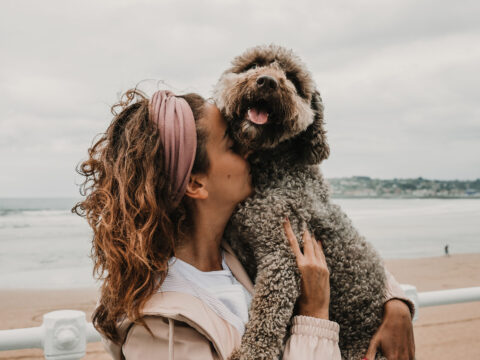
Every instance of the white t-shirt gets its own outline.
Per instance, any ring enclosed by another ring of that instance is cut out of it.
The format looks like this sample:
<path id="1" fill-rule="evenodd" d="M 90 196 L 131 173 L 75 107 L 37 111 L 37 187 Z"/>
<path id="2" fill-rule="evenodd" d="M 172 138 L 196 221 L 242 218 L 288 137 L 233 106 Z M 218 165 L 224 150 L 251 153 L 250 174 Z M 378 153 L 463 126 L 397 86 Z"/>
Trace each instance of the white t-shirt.
<path id="1" fill-rule="evenodd" d="M 241 319 L 244 324 L 248 321 L 248 311 L 250 307 L 252 297 L 246 289 L 233 275 L 225 261 L 225 254 L 222 248 L 222 266 L 223 270 L 205 272 L 200 270 L 188 263 L 178 258 L 174 257 L 170 258 L 168 263 L 170 268 L 174 268 L 174 271 L 203 289 L 222 302 L 230 311 Z"/>

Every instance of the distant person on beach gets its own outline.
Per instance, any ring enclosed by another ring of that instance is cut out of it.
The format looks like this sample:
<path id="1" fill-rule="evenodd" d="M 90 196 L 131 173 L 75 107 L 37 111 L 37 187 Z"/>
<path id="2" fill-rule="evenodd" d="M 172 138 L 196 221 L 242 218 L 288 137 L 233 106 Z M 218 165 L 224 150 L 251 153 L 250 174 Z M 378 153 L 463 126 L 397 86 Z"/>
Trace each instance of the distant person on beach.
<path id="1" fill-rule="evenodd" d="M 248 316 L 253 289 L 253 283 L 231 247 L 222 239 L 224 230 L 236 206 L 253 192 L 247 154 L 238 153 L 226 131 L 226 123 L 217 107 L 196 94 L 177 96 L 168 91 L 156 91 L 150 100 L 140 91 L 132 88 L 123 95 L 120 102 L 112 107 L 113 119 L 106 131 L 88 151 L 89 158 L 81 164 L 78 171 L 86 178 L 80 193 L 86 197 L 71 210 L 86 219 L 93 230 L 92 251 L 94 272 L 102 282 L 101 294 L 92 318 L 95 328 L 101 333 L 105 347 L 114 359 L 226 359 L 240 345 Z M 338 344 L 339 324 L 329 319 L 330 282 L 322 246 L 307 231 L 302 235 L 305 244 L 303 254 L 287 220 L 284 229 L 302 277 L 301 291 L 289 335 L 282 349 L 283 359 L 312 359 L 339 360 L 341 356 Z M 365 359 L 374 360 L 377 349 L 390 358 L 413 359 L 415 350 L 411 317 L 413 309 L 395 279 L 389 275 L 382 324 L 372 339 Z"/>
<path id="2" fill-rule="evenodd" d="M 449 253 L 449 246 L 450 245 L 446 244 L 445 248 L 444 251 L 445 249 L 445 254 L 447 257 L 450 256 Z"/>

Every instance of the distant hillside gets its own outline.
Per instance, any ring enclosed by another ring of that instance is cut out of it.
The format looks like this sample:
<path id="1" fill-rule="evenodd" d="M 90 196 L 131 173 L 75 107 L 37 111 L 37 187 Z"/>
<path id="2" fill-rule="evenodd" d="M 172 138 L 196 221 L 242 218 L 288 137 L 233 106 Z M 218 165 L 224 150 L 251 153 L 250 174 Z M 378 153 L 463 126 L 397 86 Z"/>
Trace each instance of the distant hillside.
<path id="1" fill-rule="evenodd" d="M 414 179 L 397 179 L 397 178 L 385 180 L 379 179 L 375 179 L 365 176 L 355 176 L 348 178 L 332 178 L 328 179 L 332 189 L 332 197 L 369 197 L 392 198 L 480 198 L 480 179 L 469 181 L 451 180 L 453 181 L 435 180 L 428 180 L 421 177 Z"/>

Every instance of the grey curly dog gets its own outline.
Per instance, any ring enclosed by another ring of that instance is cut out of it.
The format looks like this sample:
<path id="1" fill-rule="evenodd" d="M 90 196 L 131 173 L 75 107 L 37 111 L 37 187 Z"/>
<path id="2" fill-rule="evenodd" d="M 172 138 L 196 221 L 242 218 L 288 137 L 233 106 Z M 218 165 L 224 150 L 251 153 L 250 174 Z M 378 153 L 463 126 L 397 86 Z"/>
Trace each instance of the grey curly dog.
<path id="1" fill-rule="evenodd" d="M 326 140 L 322 100 L 311 75 L 301 60 L 292 51 L 275 45 L 250 48 L 232 61 L 232 66 L 222 74 L 214 90 L 214 99 L 228 122 L 227 130 L 240 151 L 252 150 L 249 160 L 251 166 L 254 194 L 237 207 L 225 231 L 225 238 L 236 252 L 255 285 L 249 317 L 241 345 L 229 359 L 255 360 L 280 358 L 300 292 L 301 279 L 295 258 L 282 227 L 285 216 L 289 218 L 296 236 L 302 246 L 302 233 L 306 229 L 322 242 L 330 274 L 331 294 L 330 319 L 340 324 L 340 347 L 343 359 L 361 359 L 367 351 L 370 340 L 381 323 L 386 286 L 386 278 L 381 259 L 375 250 L 358 232 L 341 208 L 330 201 L 329 185 L 320 172 L 318 164 L 329 156 L 329 147 Z M 385 359 L 380 353 L 376 359 Z"/>

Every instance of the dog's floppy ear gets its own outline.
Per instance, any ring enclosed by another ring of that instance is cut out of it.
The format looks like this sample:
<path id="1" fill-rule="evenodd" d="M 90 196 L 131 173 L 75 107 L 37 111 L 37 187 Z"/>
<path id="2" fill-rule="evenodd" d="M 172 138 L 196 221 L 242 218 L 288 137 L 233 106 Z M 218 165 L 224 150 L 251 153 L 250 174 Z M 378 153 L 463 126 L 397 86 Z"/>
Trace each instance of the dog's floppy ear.
<path id="1" fill-rule="evenodd" d="M 316 90 L 312 96 L 311 105 L 314 115 L 314 121 L 301 133 L 294 139 L 292 148 L 296 150 L 298 161 L 311 165 L 318 164 L 323 160 L 328 158 L 330 150 L 326 138 L 326 131 L 324 127 L 323 103 L 319 92 Z"/>

